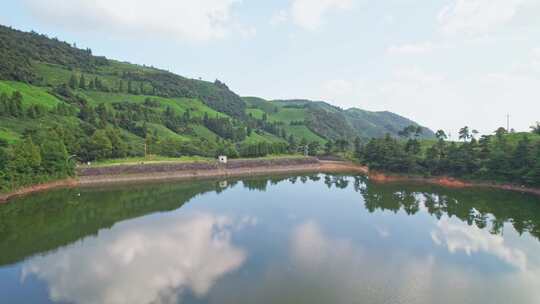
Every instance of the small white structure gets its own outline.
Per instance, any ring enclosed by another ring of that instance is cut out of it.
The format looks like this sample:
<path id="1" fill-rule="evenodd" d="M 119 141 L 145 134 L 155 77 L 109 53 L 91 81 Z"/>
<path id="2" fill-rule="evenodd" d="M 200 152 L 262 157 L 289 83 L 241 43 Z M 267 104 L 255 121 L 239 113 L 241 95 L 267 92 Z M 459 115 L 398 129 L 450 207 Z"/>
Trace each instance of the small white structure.
<path id="1" fill-rule="evenodd" d="M 219 163 L 224 164 L 226 164 L 228 160 L 227 157 L 228 156 L 221 155 L 217 157 L 219 158 L 218 159 Z"/>

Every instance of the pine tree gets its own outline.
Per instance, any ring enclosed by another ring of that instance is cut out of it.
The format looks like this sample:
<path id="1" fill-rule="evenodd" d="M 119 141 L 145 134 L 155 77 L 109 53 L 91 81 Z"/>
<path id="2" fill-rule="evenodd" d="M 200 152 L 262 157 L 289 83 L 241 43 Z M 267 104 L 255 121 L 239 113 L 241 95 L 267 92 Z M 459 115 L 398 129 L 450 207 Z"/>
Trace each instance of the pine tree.
<path id="1" fill-rule="evenodd" d="M 0 95 L 0 116 L 6 116 L 10 115 L 9 110 L 9 99 L 8 95 L 4 92 L 3 91 Z"/>
<path id="2" fill-rule="evenodd" d="M 27 111 L 27 116 L 32 119 L 34 119 L 38 116 L 37 115 L 35 111 L 35 107 L 34 106 L 30 106 Z"/>
<path id="3" fill-rule="evenodd" d="M 41 156 L 39 146 L 35 145 L 31 137 L 27 137 L 25 140 L 15 145 L 13 150 L 13 154 L 14 158 L 11 163 L 14 168 L 15 172 L 27 178 L 31 178 L 36 175 L 37 175 L 40 170 L 41 160 Z M 29 183 L 25 181 L 24 183 Z"/>
<path id="4" fill-rule="evenodd" d="M 79 87 L 80 89 L 85 90 L 86 88 L 86 81 L 84 76 L 85 75 L 81 73 L 80 79 L 79 82 Z"/>
<path id="5" fill-rule="evenodd" d="M 77 89 L 78 87 L 78 82 L 76 76 L 73 74 L 70 79 L 68 84 L 71 89 Z"/>
<path id="6" fill-rule="evenodd" d="M 16 91 L 12 93 L 12 94 L 10 102 L 10 111 L 12 116 L 15 117 L 23 117 L 24 115 L 23 108 L 22 104 L 23 98 L 22 94 L 18 91 Z"/>
<path id="7" fill-rule="evenodd" d="M 95 85 L 96 89 L 96 90 L 103 91 L 103 84 L 102 84 L 100 79 L 96 76 L 94 80 Z"/>
<path id="8" fill-rule="evenodd" d="M 93 159 L 105 159 L 111 156 L 113 147 L 111 142 L 105 130 L 96 130 L 90 139 L 88 144 L 89 156 Z"/>

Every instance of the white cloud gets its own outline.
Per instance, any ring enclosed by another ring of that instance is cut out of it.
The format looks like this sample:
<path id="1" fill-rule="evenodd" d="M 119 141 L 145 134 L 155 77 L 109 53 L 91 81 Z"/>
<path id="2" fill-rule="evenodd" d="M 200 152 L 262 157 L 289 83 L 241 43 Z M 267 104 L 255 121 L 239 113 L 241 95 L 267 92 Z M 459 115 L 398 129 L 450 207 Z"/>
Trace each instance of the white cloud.
<path id="1" fill-rule="evenodd" d="M 243 0 L 156 0 L 152 1 L 138 0 L 117 0 L 113 1 L 103 0 L 24 0 L 36 17 L 59 26 L 77 28 L 91 31 L 112 32 L 139 37 L 143 35 L 152 36 L 156 35 L 165 37 L 169 39 L 193 41 L 206 41 L 225 38 L 233 33 L 240 32 L 241 36 L 246 31 L 253 35 L 253 29 L 246 29 L 235 21 L 232 13 L 234 5 L 239 3 Z"/>
<path id="2" fill-rule="evenodd" d="M 285 23 L 289 18 L 290 17 L 288 12 L 286 11 L 288 10 L 281 10 L 272 16 L 270 23 L 272 26 L 276 26 Z"/>
<path id="3" fill-rule="evenodd" d="M 395 17 L 392 15 L 387 15 L 383 18 L 383 22 L 386 24 L 391 25 L 395 23 Z"/>
<path id="4" fill-rule="evenodd" d="M 520 6 L 527 2 L 527 0 L 453 0 L 452 3 L 444 7 L 440 12 L 438 16 L 438 20 L 444 33 L 451 34 L 461 33 L 470 34 L 483 34 L 491 31 L 510 22 L 515 16 Z"/>
<path id="5" fill-rule="evenodd" d="M 420 55 L 430 53 L 438 48 L 434 43 L 430 42 L 420 42 L 422 43 L 417 43 L 397 45 L 390 46 L 387 50 L 387 53 L 391 55 Z"/>
<path id="6" fill-rule="evenodd" d="M 382 303 L 391 302 L 396 299 L 400 299 L 404 303 L 430 303 L 427 299 L 432 292 L 433 274 L 439 269 L 433 256 L 409 256 L 400 251 L 390 252 L 379 252 L 368 246 L 364 248 L 347 239 L 339 239 L 333 238 L 326 234 L 315 221 L 307 221 L 295 228 L 291 238 L 291 255 L 294 265 L 298 266 L 302 275 L 311 274 L 319 280 L 323 278 L 328 280 L 324 286 L 338 295 L 334 303 L 347 303 L 353 299 L 364 298 L 367 302 Z M 394 270 L 399 267 L 398 273 Z"/>
<path id="7" fill-rule="evenodd" d="M 197 296 L 204 296 L 220 277 L 239 268 L 246 259 L 246 252 L 231 245 L 231 234 L 236 227 L 255 223 L 253 218 L 246 218 L 237 223 L 226 217 L 216 216 L 208 214 L 195 214 L 191 216 L 177 215 L 148 222 L 141 219 L 120 224 L 109 230 L 100 232 L 100 238 L 90 238 L 59 251 L 35 258 L 23 267 L 23 279 L 30 275 L 34 275 L 48 283 L 50 299 L 56 302 L 65 302 L 82 304 L 101 303 L 131 303 L 135 304 L 158 303 L 176 303 L 184 290 L 189 289 Z"/>
<path id="8" fill-rule="evenodd" d="M 330 12 L 335 11 L 340 11 L 350 9 L 352 6 L 352 0 L 294 0 L 290 9 L 290 15 L 295 24 L 309 30 L 315 30 L 319 28 L 323 22 L 324 16 Z"/>
<path id="9" fill-rule="evenodd" d="M 443 219 L 437 223 L 437 229 L 431 232 L 432 240 L 438 245 L 445 245 L 450 253 L 454 253 L 461 251 L 465 252 L 469 256 L 476 253 L 483 252 L 494 256 L 500 259 L 522 271 L 525 271 L 527 267 L 527 257 L 523 251 L 511 248 L 506 245 L 502 236 L 491 234 L 488 230 L 483 230 L 475 226 L 470 226 L 463 223 L 452 223 L 447 219 Z"/>

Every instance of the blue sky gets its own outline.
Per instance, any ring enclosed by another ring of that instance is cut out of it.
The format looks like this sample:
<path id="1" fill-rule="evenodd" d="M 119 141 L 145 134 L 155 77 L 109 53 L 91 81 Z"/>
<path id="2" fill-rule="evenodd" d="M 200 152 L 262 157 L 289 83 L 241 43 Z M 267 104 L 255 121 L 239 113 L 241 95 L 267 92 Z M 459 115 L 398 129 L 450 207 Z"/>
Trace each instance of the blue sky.
<path id="1" fill-rule="evenodd" d="M 355 107 L 371 110 L 389 110 L 413 119 L 433 129 L 443 129 L 453 134 L 462 126 L 467 125 L 484 133 L 489 133 L 506 123 L 506 113 L 511 114 L 511 127 L 524 131 L 540 117 L 540 0 L 382 0 L 378 1 L 356 0 L 153 0 L 20 0 L 4 3 L 0 15 L 0 23 L 26 30 L 33 30 L 90 48 L 97 54 L 116 59 L 163 68 L 185 76 L 209 80 L 220 79 L 241 95 L 251 95 L 269 98 L 307 98 L 327 101 L 344 108 Z"/>

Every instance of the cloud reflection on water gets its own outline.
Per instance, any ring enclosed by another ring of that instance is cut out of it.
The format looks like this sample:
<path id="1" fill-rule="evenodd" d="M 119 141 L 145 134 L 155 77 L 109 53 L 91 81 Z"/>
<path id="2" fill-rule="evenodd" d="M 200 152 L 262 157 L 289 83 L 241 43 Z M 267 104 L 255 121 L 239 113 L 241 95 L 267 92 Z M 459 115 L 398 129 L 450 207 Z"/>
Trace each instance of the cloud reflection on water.
<path id="1" fill-rule="evenodd" d="M 57 252 L 33 259 L 23 267 L 23 279 L 31 274 L 48 283 L 50 299 L 56 302 L 69 302 L 82 304 L 105 303 L 128 303 L 132 304 L 159 303 L 177 303 L 180 295 L 187 290 L 200 297 L 206 295 L 218 278 L 239 268 L 246 260 L 246 253 L 231 243 L 231 233 L 241 227 L 256 223 L 256 219 L 242 220 L 237 223 L 227 217 L 199 213 L 189 216 L 177 214 L 169 217 L 154 218 L 150 221 L 141 219 L 119 224 L 110 230 L 102 231 L 99 238 L 90 238 Z"/>
<path id="2" fill-rule="evenodd" d="M 455 223 L 445 218 L 437 222 L 436 227 L 431 233 L 431 237 L 435 244 L 442 246 L 446 246 L 449 252 L 454 253 L 462 251 L 470 256 L 475 253 L 483 252 L 492 255 L 524 272 L 527 267 L 527 256 L 522 250 L 511 248 L 505 243 L 504 238 L 500 235 L 492 234 L 485 229 L 481 229 L 475 226 L 471 226 L 464 223 Z"/>

